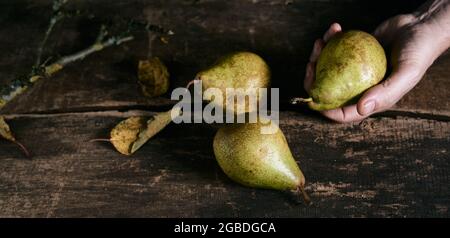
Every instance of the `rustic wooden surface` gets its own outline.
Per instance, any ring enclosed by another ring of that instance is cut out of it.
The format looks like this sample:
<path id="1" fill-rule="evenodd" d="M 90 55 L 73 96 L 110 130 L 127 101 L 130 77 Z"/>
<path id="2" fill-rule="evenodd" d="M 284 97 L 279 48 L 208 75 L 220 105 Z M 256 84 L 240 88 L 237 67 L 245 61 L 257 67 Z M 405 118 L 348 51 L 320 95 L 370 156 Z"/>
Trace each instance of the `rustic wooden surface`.
<path id="1" fill-rule="evenodd" d="M 282 105 L 281 124 L 292 150 L 308 180 L 307 189 L 315 203 L 308 207 L 289 193 L 244 188 L 230 181 L 216 164 L 212 151 L 212 138 L 219 125 L 171 125 L 131 157 L 120 156 L 108 143 L 88 143 L 88 139 L 106 137 L 110 128 L 128 115 L 149 114 L 166 109 L 173 103 L 167 96 L 148 100 L 143 98 L 136 83 L 134 62 L 148 56 L 159 56 L 168 64 L 173 88 L 184 85 L 194 77 L 194 73 L 225 52 L 244 49 L 255 51 L 267 59 L 273 70 L 275 86 L 280 87 L 283 99 L 304 94 L 301 83 L 304 67 L 313 42 L 333 21 L 342 22 L 345 28 L 356 28 L 370 31 L 386 17 L 414 10 L 422 1 L 397 0 L 388 2 L 295 0 L 243 1 L 84 1 L 78 0 L 68 6 L 91 12 L 98 17 L 91 22 L 81 19 L 67 20 L 58 26 L 50 41 L 48 55 L 52 52 L 63 54 L 74 52 L 89 44 L 101 19 L 128 17 L 151 21 L 175 32 L 166 45 L 154 34 L 140 34 L 134 42 L 99 53 L 65 69 L 54 77 L 40 82 L 32 89 L 9 104 L 2 111 L 18 137 L 33 153 L 33 160 L 26 160 L 13 144 L 0 140 L 0 217 L 286 217 L 448 217 L 450 202 L 449 172 L 450 166 L 450 93 L 449 83 L 450 54 L 446 53 L 434 64 L 420 84 L 393 109 L 357 124 L 335 124 L 306 109 Z M 38 43 L 47 24 L 50 2 L 46 0 L 33 1 L 0 1 L 0 83 L 6 83 L 21 73 L 26 73 L 33 61 Z"/>

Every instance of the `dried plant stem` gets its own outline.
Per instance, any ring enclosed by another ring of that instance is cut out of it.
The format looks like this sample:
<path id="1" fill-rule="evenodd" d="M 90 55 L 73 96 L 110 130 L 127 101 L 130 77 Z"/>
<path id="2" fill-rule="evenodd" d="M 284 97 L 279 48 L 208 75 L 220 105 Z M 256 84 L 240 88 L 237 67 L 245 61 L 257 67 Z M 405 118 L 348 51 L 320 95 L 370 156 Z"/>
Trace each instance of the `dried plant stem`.
<path id="1" fill-rule="evenodd" d="M 43 51 L 48 39 L 56 24 L 63 19 L 67 15 L 60 9 L 62 9 L 64 5 L 69 1 L 67 0 L 54 0 L 53 3 L 53 14 L 49 22 L 44 38 L 41 42 L 37 51 L 37 55 L 36 60 L 34 67 L 34 69 L 36 69 L 40 67 L 42 62 L 41 63 Z"/>
<path id="2" fill-rule="evenodd" d="M 311 102 L 314 100 L 311 98 L 294 98 L 290 100 L 290 103 L 293 104 L 306 103 Z"/>
<path id="3" fill-rule="evenodd" d="M 100 42 L 96 43 L 85 49 L 72 55 L 66 56 L 55 62 L 53 65 L 58 65 L 62 67 L 66 66 L 66 65 L 83 59 L 89 55 L 96 52 L 100 51 L 108 47 L 115 45 L 119 45 L 126 42 L 133 40 L 135 38 L 132 36 L 127 36 L 125 37 L 118 38 L 116 37 L 112 37 L 102 42 Z"/>
<path id="4" fill-rule="evenodd" d="M 52 17 L 50 21 L 46 32 L 44 38 L 38 48 L 37 53 L 36 61 L 34 67 L 34 68 L 38 68 L 40 67 L 42 62 L 41 63 L 42 58 L 43 50 L 48 40 L 48 39 L 56 24 L 56 23 L 64 18 L 64 14 L 60 12 L 57 13 Z"/>
<path id="5" fill-rule="evenodd" d="M 28 79 L 28 82 L 23 82 L 9 87 L 7 92 L 3 92 L 0 96 L 0 109 L 10 101 L 17 96 L 21 94 L 28 89 L 28 87 L 40 79 L 49 77 L 61 70 L 67 65 L 74 62 L 82 60 L 86 57 L 94 53 L 115 45 L 119 45 L 134 39 L 134 37 L 130 35 L 120 36 L 114 36 L 110 37 L 105 40 L 104 39 L 107 33 L 103 26 L 102 29 L 97 40 L 94 44 L 87 48 L 71 55 L 61 57 L 60 59 L 49 65 L 44 67 L 39 74 L 33 75 Z"/>

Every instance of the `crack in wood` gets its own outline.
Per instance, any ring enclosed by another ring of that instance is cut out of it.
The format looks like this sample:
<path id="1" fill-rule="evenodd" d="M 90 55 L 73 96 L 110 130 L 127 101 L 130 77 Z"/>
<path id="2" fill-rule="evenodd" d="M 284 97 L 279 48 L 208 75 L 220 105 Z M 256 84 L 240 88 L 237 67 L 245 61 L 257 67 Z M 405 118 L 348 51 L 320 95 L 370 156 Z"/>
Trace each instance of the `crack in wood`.
<path id="1" fill-rule="evenodd" d="M 430 120 L 447 122 L 450 121 L 450 116 L 441 114 L 437 114 L 424 112 L 412 111 L 393 110 L 389 110 L 384 112 L 373 115 L 372 117 L 377 118 L 391 118 L 404 117 L 418 119 L 426 119 Z"/>
<path id="2" fill-rule="evenodd" d="M 134 106 L 123 106 L 101 107 L 82 107 L 74 109 L 73 108 L 69 111 L 61 109 L 57 110 L 36 111 L 27 113 L 13 114 L 0 114 L 0 116 L 4 116 L 6 119 L 10 119 L 24 117 L 31 117 L 29 118 L 38 117 L 58 116 L 73 115 L 93 115 L 125 117 L 132 116 L 149 116 L 159 112 L 168 111 L 172 106 L 148 106 L 136 105 Z M 396 119 L 399 117 L 406 118 L 423 119 L 446 122 L 450 122 L 450 116 L 439 114 L 425 112 L 396 110 L 394 109 L 372 115 L 371 118 L 389 118 Z M 296 112 L 298 111 L 284 110 L 279 112 Z M 303 113 L 309 113 L 307 112 L 300 111 Z"/>

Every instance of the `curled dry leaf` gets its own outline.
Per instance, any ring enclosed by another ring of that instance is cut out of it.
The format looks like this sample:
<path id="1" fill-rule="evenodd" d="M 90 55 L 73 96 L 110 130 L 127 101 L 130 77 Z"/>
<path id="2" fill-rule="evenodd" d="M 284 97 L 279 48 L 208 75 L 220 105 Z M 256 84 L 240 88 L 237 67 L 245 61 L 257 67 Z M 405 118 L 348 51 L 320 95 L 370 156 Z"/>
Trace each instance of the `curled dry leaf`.
<path id="1" fill-rule="evenodd" d="M 121 122 L 115 127 L 111 130 L 111 138 L 110 140 L 116 149 L 116 150 L 125 155 L 130 155 L 137 151 L 141 147 L 150 139 L 155 135 L 166 127 L 172 120 L 171 115 L 173 110 L 168 110 L 170 111 L 158 113 L 150 118 L 140 117 L 131 117 Z M 174 108 L 175 113 L 179 114 L 181 109 L 179 108 Z"/>
<path id="2" fill-rule="evenodd" d="M 5 139 L 13 142 L 16 141 L 16 140 L 11 131 L 9 126 L 6 122 L 3 117 L 0 117 L 0 135 Z"/>
<path id="3" fill-rule="evenodd" d="M 27 157 L 31 156 L 30 155 L 27 149 L 19 142 L 16 139 L 12 133 L 12 132 L 9 126 L 6 122 L 3 117 L 0 116 L 0 137 L 1 137 L 19 146 Z"/>
<path id="4" fill-rule="evenodd" d="M 140 132 L 145 129 L 146 125 L 146 121 L 147 121 L 145 117 L 131 117 L 122 121 L 118 124 L 111 130 L 110 135 L 111 139 L 110 140 L 112 144 L 113 144 L 117 151 L 125 155 L 131 155 L 131 146 L 137 139 Z"/>
<path id="5" fill-rule="evenodd" d="M 159 58 L 155 57 L 148 60 L 143 61 L 139 61 L 138 70 L 138 81 L 141 86 L 143 92 L 145 96 L 150 97 L 154 97 L 159 96 L 164 94 L 168 91 L 169 87 L 169 73 L 166 66 L 161 62 Z"/>
<path id="6" fill-rule="evenodd" d="M 133 143 L 131 150 L 131 153 L 134 153 L 136 151 L 155 135 L 166 127 L 172 121 L 171 114 L 171 110 L 168 111 L 159 113 L 152 117 L 147 121 L 147 124 L 145 130 L 141 131 L 138 136 L 137 140 Z M 179 108 L 177 108 L 173 110 L 179 110 Z"/>

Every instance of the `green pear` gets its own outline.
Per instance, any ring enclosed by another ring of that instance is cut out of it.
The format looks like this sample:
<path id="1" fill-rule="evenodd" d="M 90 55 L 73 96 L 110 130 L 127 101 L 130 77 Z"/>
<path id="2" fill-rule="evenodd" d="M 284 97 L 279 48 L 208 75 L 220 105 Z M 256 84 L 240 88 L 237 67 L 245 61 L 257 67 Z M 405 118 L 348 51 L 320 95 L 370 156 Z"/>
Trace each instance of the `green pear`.
<path id="1" fill-rule="evenodd" d="M 332 38 L 323 49 L 319 57 L 316 67 L 316 75 L 315 80 L 310 91 L 310 98 L 302 101 L 308 101 L 311 109 L 320 111 L 334 109 L 354 103 L 367 89 L 377 84 L 383 79 L 386 72 L 387 62 L 385 53 L 383 48 L 373 36 L 365 32 L 359 31 L 350 31 L 343 33 L 339 33 Z"/>
<path id="2" fill-rule="evenodd" d="M 202 90 L 204 91 L 210 88 L 214 88 L 218 89 L 222 92 L 224 100 L 222 105 L 218 105 L 226 109 L 225 103 L 226 95 L 226 89 L 228 88 L 248 90 L 250 89 L 269 88 L 271 75 L 269 67 L 261 57 L 251 52 L 236 52 L 224 56 L 217 60 L 217 62 L 208 68 L 198 73 L 196 79 L 202 81 Z M 245 100 L 245 112 L 253 111 L 255 108 L 248 107 L 248 100 Z M 238 105 L 236 103 L 234 110 L 235 113 Z M 257 95 L 257 99 L 258 101 L 262 95 Z"/>
<path id="3" fill-rule="evenodd" d="M 270 121 L 271 124 L 263 124 L 259 119 L 257 123 L 230 124 L 220 128 L 215 136 L 213 143 L 214 153 L 217 161 L 226 175 L 236 182 L 246 186 L 258 188 L 281 190 L 296 190 L 302 192 L 304 197 L 305 201 L 309 202 L 309 198 L 304 191 L 305 180 L 304 176 L 292 155 L 285 137 L 283 133 L 280 129 L 274 122 Z M 262 134 L 262 128 L 270 125 L 274 127 L 273 134 Z"/>

